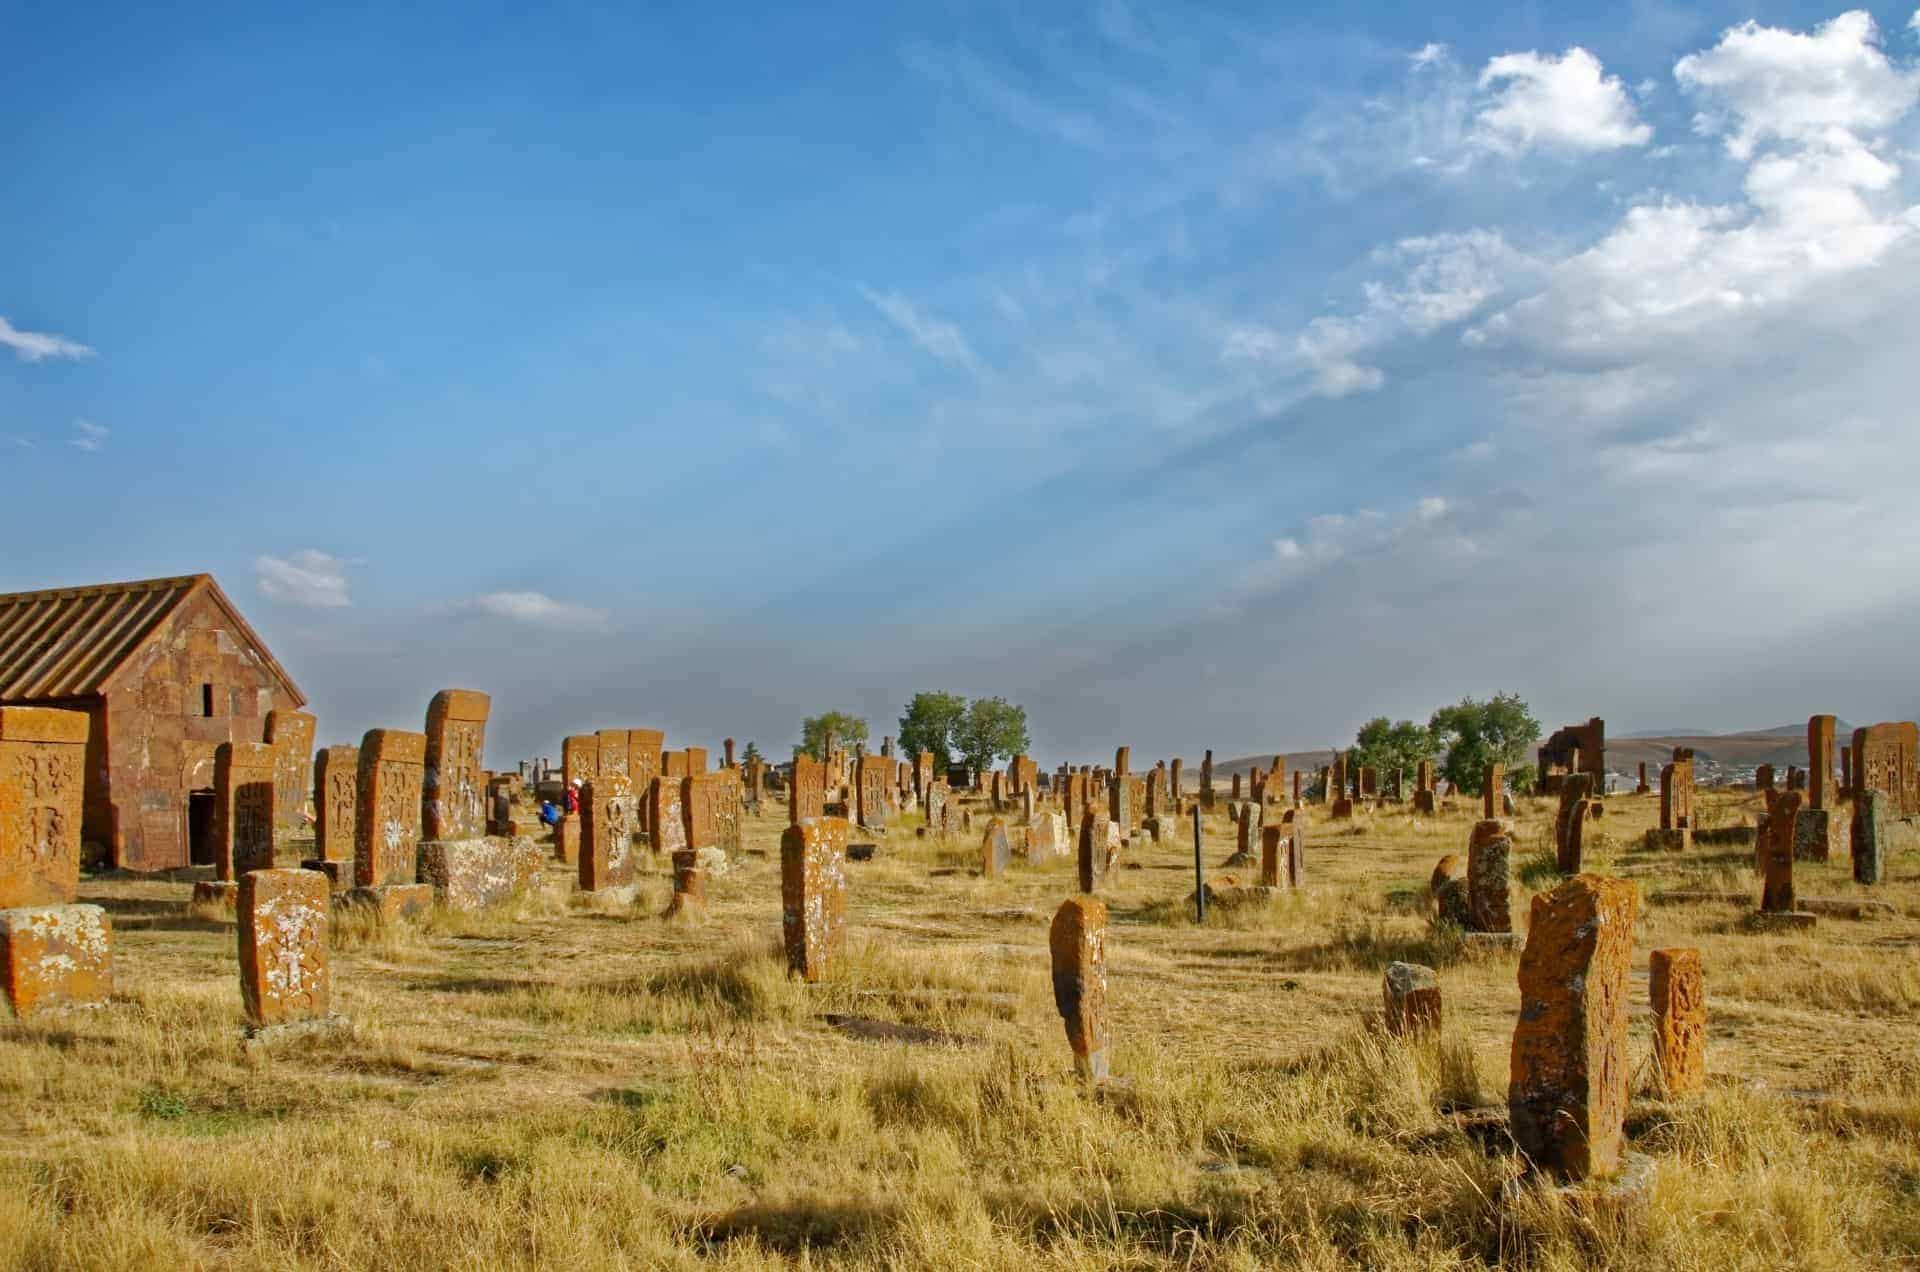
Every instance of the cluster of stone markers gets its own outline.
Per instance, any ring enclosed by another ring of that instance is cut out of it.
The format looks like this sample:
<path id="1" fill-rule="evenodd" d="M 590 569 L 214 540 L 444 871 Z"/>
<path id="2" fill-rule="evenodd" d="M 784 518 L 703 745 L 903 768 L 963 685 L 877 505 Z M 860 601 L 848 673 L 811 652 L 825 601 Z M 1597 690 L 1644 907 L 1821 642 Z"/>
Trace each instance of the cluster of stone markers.
<path id="1" fill-rule="evenodd" d="M 195 901 L 236 915 L 242 1003 L 254 1028 L 328 1017 L 331 994 L 326 938 L 337 907 L 358 907 L 379 922 L 409 918 L 434 903 L 465 910 L 492 905 L 530 886 L 546 861 L 501 800 L 521 779 L 480 769 L 490 703 L 487 694 L 454 688 L 433 696 L 423 733 L 374 729 L 355 747 L 326 747 L 311 765 L 317 855 L 300 869 L 274 868 L 274 836 L 306 789 L 314 720 L 300 712 L 274 712 L 264 743 L 223 743 L 215 754 L 214 881 L 196 885 Z M 884 834 L 888 818 L 912 805 L 936 831 L 966 829 L 969 815 L 930 755 L 849 754 L 828 737 L 823 761 L 800 754 L 785 779 L 756 759 L 737 765 L 728 739 L 722 770 L 709 773 L 703 747 L 667 752 L 660 731 L 631 729 L 568 737 L 562 747 L 565 781 L 578 784 L 580 808 L 555 827 L 553 856 L 576 867 L 581 891 L 630 900 L 637 886 L 638 842 L 672 863 L 673 896 L 665 917 L 695 920 L 705 911 L 706 881 L 739 848 L 742 814 L 760 809 L 768 789 L 786 788 L 789 824 L 781 839 L 782 933 L 789 970 L 810 983 L 830 975 L 845 946 L 851 836 Z M 1620 1160 L 1627 1095 L 1627 979 L 1639 892 L 1628 882 L 1582 871 L 1587 834 L 1603 816 L 1604 725 L 1597 719 L 1557 732 L 1541 750 L 1542 772 L 1557 801 L 1552 832 L 1561 885 L 1534 898 L 1518 969 L 1521 1004 L 1513 1040 L 1509 1108 L 1513 1138 L 1536 1165 L 1570 1180 L 1609 1173 Z M 1201 765 L 1198 801 L 1187 803 L 1179 758 L 1137 775 L 1123 746 L 1110 767 L 1060 768 L 1044 795 L 1037 766 L 1027 756 L 972 779 L 991 810 L 981 838 L 981 876 L 998 878 L 1019 858 L 1046 865 L 1077 847 L 1077 893 L 1060 904 L 1048 933 L 1055 999 L 1079 1073 L 1095 1083 L 1108 1077 L 1107 909 L 1099 894 L 1130 845 L 1171 835 L 1184 811 L 1221 808 L 1210 751 Z M 86 714 L 38 707 L 0 707 L 0 977 L 15 1013 L 104 1000 L 112 991 L 112 931 L 101 907 L 76 904 Z M 1771 771 L 1759 774 L 1766 810 L 1755 837 L 1763 922 L 1806 926 L 1813 916 L 1795 906 L 1793 861 L 1828 858 L 1833 820 L 1834 716 L 1811 718 L 1808 766 L 1775 791 Z M 1443 856 L 1430 878 L 1435 917 L 1475 943 L 1517 945 L 1509 910 L 1513 810 L 1498 763 L 1481 774 L 1481 817 L 1469 834 L 1466 857 Z M 1920 814 L 1915 725 L 1861 728 L 1840 754 L 1856 880 L 1881 879 L 1891 820 Z M 1249 896 L 1304 886 L 1307 804 L 1301 775 L 1279 759 L 1231 782 L 1235 850 L 1224 866 L 1260 869 Z M 1697 949 L 1659 949 L 1648 967 L 1657 1075 L 1666 1094 L 1685 1097 L 1704 1085 L 1705 988 Z M 1443 1021 L 1440 977 L 1430 968 L 1394 962 L 1383 982 L 1385 1025 L 1396 1035 L 1431 1035 Z M 1693 755 L 1680 748 L 1660 772 L 1660 821 L 1647 846 L 1679 852 L 1694 842 Z M 1383 797 L 1376 772 L 1338 755 L 1315 779 L 1326 818 L 1349 819 Z M 1429 816 L 1444 806 L 1430 763 L 1416 768 L 1410 811 Z M 1402 800 L 1403 774 L 1393 772 L 1384 798 Z"/>

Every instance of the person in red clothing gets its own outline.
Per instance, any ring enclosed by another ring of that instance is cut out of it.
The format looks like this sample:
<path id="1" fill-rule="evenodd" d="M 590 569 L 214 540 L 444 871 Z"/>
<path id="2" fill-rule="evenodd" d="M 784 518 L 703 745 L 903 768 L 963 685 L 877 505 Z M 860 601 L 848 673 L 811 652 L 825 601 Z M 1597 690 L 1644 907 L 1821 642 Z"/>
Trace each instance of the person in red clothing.
<path id="1" fill-rule="evenodd" d="M 579 810 L 579 787 L 580 783 L 577 779 L 565 789 L 565 806 L 568 814 L 576 814 Z"/>

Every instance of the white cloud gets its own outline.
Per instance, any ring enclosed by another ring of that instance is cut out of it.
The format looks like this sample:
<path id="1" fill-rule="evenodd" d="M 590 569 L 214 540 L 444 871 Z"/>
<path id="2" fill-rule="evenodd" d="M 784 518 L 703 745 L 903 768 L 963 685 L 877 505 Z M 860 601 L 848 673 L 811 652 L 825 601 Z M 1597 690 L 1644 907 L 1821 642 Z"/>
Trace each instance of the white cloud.
<path id="1" fill-rule="evenodd" d="M 1445 497 L 1429 496 L 1420 499 L 1416 506 L 1416 519 L 1422 522 L 1432 522 L 1444 516 L 1450 507 Z"/>
<path id="2" fill-rule="evenodd" d="M 479 595 L 457 605 L 456 610 L 487 615 L 535 626 L 567 630 L 602 630 L 608 625 L 608 615 L 605 611 L 574 603 L 563 602 L 534 591 L 503 591 Z"/>
<path id="3" fill-rule="evenodd" d="M 1436 64 L 1448 58 L 1450 52 L 1446 44 L 1430 42 L 1409 55 L 1409 63 L 1414 68 L 1421 68 Z"/>
<path id="4" fill-rule="evenodd" d="M 293 604 L 313 608 L 342 608 L 350 605 L 345 561 L 315 549 L 307 549 L 285 559 L 262 555 L 255 558 L 256 582 L 261 595 Z"/>
<path id="5" fill-rule="evenodd" d="M 1507 155 L 1535 148 L 1595 152 L 1647 144 L 1653 129 L 1641 122 L 1620 78 L 1606 75 L 1600 62 L 1589 51 L 1575 46 L 1557 58 L 1533 52 L 1511 53 L 1493 58 L 1479 77 L 1478 87 L 1489 95 L 1475 112 L 1475 142 Z"/>
<path id="6" fill-rule="evenodd" d="M 26 331 L 15 327 L 4 317 L 0 317 L 0 345 L 12 348 L 21 360 L 36 363 L 49 358 L 77 359 L 92 356 L 95 351 L 84 344 L 56 335 Z"/>
<path id="7" fill-rule="evenodd" d="M 878 293 L 862 285 L 859 290 L 867 300 L 926 353 L 941 361 L 965 367 L 977 374 L 982 370 L 981 363 L 962 332 L 955 324 L 921 313 L 907 298 L 896 293 Z"/>
<path id="8" fill-rule="evenodd" d="M 83 419 L 75 420 L 76 436 L 70 439 L 70 445 L 87 452 L 96 452 L 102 450 L 110 433 L 110 429 Z"/>
<path id="9" fill-rule="evenodd" d="M 1846 134 L 1887 128 L 1911 109 L 1920 93 L 1920 75 L 1894 67 L 1879 47 L 1878 27 L 1868 12 L 1855 10 L 1840 15 L 1808 34 L 1746 22 L 1728 30 L 1714 48 L 1682 58 L 1673 69 L 1677 82 L 1698 97 L 1702 107 L 1695 126 L 1705 134 L 1727 133 L 1727 148 L 1737 159 L 1749 159 L 1760 142 L 1771 140 L 1815 147 L 1832 143 L 1835 129 Z"/>
<path id="10" fill-rule="evenodd" d="M 1547 286 L 1466 333 L 1470 346 L 1509 343 L 1557 355 L 1616 357 L 1665 354 L 1673 340 L 1795 300 L 1825 278 L 1873 267 L 1916 228 L 1916 211 L 1890 201 L 1900 169 L 1882 155 L 1884 130 L 1900 120 L 1920 96 L 1913 72 L 1894 69 L 1877 47 L 1877 30 L 1865 14 L 1850 12 L 1808 35 L 1747 24 L 1729 30 L 1715 48 L 1680 59 L 1674 75 L 1703 107 L 1700 127 L 1725 133 L 1728 153 L 1747 164 L 1744 205 L 1705 204 L 1671 196 L 1631 207 L 1609 234 L 1557 264 Z"/>

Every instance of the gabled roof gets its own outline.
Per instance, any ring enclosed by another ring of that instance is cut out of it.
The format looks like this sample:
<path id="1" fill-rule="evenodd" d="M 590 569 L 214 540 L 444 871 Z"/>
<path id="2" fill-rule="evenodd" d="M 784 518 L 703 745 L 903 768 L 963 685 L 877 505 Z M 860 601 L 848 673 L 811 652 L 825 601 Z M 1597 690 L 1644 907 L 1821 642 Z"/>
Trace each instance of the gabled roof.
<path id="1" fill-rule="evenodd" d="M 204 574 L 86 587 L 0 595 L 0 702 L 26 702 L 80 698 L 105 692 L 117 672 L 167 625 L 192 597 L 203 593 L 212 599 L 299 706 L 305 697 L 209 574 Z"/>

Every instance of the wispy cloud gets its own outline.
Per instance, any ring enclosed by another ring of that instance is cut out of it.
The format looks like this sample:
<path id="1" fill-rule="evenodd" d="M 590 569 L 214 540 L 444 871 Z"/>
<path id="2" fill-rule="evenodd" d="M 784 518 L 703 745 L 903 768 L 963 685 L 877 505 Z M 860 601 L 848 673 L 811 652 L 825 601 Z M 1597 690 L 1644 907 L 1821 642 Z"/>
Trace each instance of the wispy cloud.
<path id="1" fill-rule="evenodd" d="M 923 313 L 907 298 L 897 293 L 879 293 L 863 285 L 858 290 L 872 305 L 925 352 L 938 360 L 963 367 L 978 375 L 985 369 L 961 329 L 953 323 Z"/>
<path id="2" fill-rule="evenodd" d="M 4 317 L 0 317 L 0 345 L 13 349 L 18 358 L 24 361 L 35 363 L 51 358 L 77 359 L 92 356 L 95 351 L 86 345 L 61 336 L 23 330 L 15 327 Z"/>
<path id="3" fill-rule="evenodd" d="M 454 607 L 456 611 L 490 616 L 533 626 L 562 630 L 606 630 L 609 617 L 606 611 L 579 604 L 561 601 L 535 591 L 502 591 L 482 594 L 459 603 Z"/>
<path id="4" fill-rule="evenodd" d="M 258 590 L 266 597 L 309 608 L 343 608 L 351 605 L 346 574 L 347 563 L 341 559 L 315 549 L 307 549 L 284 559 L 261 554 L 254 561 Z"/>
<path id="5" fill-rule="evenodd" d="M 75 424 L 76 435 L 70 439 L 70 445 L 78 449 L 89 452 L 97 452 L 103 449 L 110 434 L 110 429 L 84 419 L 76 419 Z"/>

